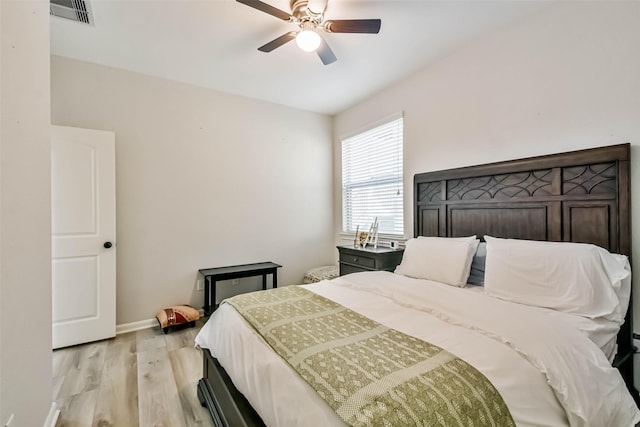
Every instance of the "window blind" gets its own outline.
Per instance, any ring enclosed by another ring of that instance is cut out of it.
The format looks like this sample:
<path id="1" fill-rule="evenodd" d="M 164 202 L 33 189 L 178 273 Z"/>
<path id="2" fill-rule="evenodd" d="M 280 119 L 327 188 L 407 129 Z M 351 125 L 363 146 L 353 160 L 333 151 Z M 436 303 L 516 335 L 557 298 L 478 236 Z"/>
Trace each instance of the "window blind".
<path id="1" fill-rule="evenodd" d="M 342 145 L 342 168 L 343 232 L 355 232 L 359 225 L 360 231 L 367 231 L 377 216 L 379 226 L 378 233 L 404 235 L 403 215 L 403 118 L 401 117 L 343 140 Z"/>

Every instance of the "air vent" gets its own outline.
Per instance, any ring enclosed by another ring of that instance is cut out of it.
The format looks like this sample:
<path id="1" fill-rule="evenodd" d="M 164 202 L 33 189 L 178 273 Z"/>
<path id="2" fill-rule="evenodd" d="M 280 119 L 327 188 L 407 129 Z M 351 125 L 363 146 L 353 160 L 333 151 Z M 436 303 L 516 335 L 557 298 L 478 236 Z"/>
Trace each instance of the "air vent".
<path id="1" fill-rule="evenodd" d="M 50 14 L 59 17 L 90 25 L 93 25 L 93 19 L 89 2 L 84 0 L 50 0 Z"/>

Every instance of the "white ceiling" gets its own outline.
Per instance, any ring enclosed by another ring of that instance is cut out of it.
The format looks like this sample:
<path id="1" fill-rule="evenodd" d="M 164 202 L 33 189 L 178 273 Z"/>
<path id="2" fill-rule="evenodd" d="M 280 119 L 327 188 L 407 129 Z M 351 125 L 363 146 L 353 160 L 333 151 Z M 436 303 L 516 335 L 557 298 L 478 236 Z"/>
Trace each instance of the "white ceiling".
<path id="1" fill-rule="evenodd" d="M 297 27 L 232 0 L 89 0 L 95 23 L 91 26 L 55 17 L 51 17 L 51 50 L 53 54 L 165 78 L 320 113 L 335 114 L 362 100 L 390 84 L 414 72 L 480 35 L 507 25 L 538 11 L 549 3 L 538 1 L 512 1 L 342 0 L 329 0 L 325 19 L 382 18 L 380 34 L 325 34 L 325 38 L 339 60 L 325 67 L 316 54 L 302 52 L 293 41 L 269 53 L 258 52 L 258 47 Z M 289 12 L 289 0 L 264 0 L 269 4 Z"/>

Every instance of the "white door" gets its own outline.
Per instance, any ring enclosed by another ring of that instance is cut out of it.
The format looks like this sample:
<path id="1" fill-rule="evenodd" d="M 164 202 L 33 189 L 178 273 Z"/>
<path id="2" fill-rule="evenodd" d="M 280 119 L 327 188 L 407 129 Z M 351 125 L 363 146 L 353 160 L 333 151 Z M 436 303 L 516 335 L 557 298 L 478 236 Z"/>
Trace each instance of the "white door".
<path id="1" fill-rule="evenodd" d="M 52 156 L 51 170 L 52 176 L 52 297 L 53 349 L 107 338 L 115 336 L 116 227 L 115 222 L 115 134 L 111 132 L 56 126 L 52 126 L 51 134 Z"/>

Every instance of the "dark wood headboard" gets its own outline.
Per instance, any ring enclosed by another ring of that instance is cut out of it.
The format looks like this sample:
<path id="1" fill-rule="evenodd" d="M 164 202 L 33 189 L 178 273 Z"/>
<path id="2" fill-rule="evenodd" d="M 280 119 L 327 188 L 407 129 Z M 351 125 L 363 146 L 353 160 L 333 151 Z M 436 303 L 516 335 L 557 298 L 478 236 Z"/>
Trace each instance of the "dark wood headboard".
<path id="1" fill-rule="evenodd" d="M 616 253 L 631 255 L 630 207 L 630 144 L 618 145 L 419 174 L 414 176 L 414 236 L 459 237 L 473 235 L 548 241 L 592 243 Z M 625 323 L 618 335 L 618 355 L 615 362 L 633 393 L 633 372 L 632 307 L 631 302 Z"/>

